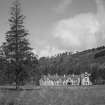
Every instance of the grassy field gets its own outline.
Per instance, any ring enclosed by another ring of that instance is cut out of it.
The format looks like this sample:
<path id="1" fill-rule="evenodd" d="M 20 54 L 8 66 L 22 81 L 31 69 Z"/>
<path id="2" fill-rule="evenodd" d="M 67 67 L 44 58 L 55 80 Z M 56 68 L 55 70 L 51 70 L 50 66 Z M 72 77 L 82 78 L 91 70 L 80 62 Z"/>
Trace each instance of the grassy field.
<path id="1" fill-rule="evenodd" d="M 105 105 L 105 87 L 104 85 L 100 86 L 102 85 L 98 86 L 94 86 L 82 87 L 75 87 L 77 86 L 67 88 L 63 87 L 59 88 L 61 87 L 54 87 L 56 88 L 48 87 L 41 87 L 40 89 L 28 90 L 17 90 L 19 91 L 13 90 L 8 90 L 4 89 L 0 90 L 0 105 L 14 105 L 12 104 L 19 105 Z"/>

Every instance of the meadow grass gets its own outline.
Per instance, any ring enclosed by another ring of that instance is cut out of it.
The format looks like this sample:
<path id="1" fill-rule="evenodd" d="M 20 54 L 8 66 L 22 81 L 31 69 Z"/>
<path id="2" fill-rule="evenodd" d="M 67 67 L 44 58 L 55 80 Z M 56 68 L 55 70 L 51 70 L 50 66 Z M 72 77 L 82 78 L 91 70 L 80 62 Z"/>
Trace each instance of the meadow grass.
<path id="1" fill-rule="evenodd" d="M 9 105 L 13 104 L 20 105 L 105 105 L 105 85 L 102 85 L 98 86 L 85 86 L 83 87 L 79 86 L 65 87 L 41 87 L 40 89 L 28 90 L 17 90 L 19 91 L 13 90 L 0 90 L 0 105 Z"/>

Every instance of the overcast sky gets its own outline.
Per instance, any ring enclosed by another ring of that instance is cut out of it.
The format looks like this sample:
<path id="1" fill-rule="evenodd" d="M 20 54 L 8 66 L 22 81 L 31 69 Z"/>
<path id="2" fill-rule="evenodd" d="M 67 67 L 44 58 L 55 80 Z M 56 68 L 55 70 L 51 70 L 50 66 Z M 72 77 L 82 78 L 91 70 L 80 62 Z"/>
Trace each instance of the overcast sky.
<path id="1" fill-rule="evenodd" d="M 104 0 L 23 0 L 21 1 L 23 14 L 26 16 L 25 23 L 26 29 L 28 29 L 30 34 L 30 39 L 31 47 L 34 48 L 34 52 L 38 54 L 40 56 L 50 56 L 61 52 L 68 51 L 80 51 L 92 48 L 103 45 L 105 45 L 105 5 Z M 0 44 L 5 41 L 4 36 L 5 38 L 5 32 L 8 31 L 8 27 L 9 10 L 11 6 L 11 4 L 13 0 L 0 0 Z"/>

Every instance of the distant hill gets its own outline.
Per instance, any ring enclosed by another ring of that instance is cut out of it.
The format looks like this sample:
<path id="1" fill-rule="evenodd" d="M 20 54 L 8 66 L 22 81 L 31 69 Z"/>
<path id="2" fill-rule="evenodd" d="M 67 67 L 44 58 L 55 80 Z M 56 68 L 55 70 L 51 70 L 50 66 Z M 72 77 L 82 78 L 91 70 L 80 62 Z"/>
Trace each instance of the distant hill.
<path id="1" fill-rule="evenodd" d="M 71 73 L 79 74 L 86 71 L 89 72 L 91 72 L 93 65 L 97 64 L 101 65 L 101 64 L 105 63 L 105 46 L 101 46 L 101 47 L 90 49 L 80 52 L 78 52 L 74 54 L 70 53 L 72 52 L 67 52 L 60 54 L 57 55 L 49 58 L 50 57 L 43 57 L 39 59 L 39 68 L 41 69 L 39 69 L 42 74 L 46 74 L 51 73 L 49 74 L 54 74 L 56 73 L 60 75 L 67 74 L 73 74 Z"/>

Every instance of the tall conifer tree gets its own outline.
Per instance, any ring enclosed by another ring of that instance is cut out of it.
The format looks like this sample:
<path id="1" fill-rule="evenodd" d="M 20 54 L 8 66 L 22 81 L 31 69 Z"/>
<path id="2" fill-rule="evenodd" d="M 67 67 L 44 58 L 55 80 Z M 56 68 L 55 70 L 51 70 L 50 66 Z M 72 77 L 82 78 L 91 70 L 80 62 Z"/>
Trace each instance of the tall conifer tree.
<path id="1" fill-rule="evenodd" d="M 28 60 L 28 58 L 31 54 L 31 50 L 32 50 L 29 45 L 30 45 L 28 41 L 27 35 L 29 35 L 24 26 L 24 22 L 25 16 L 20 12 L 22 12 L 21 9 L 21 5 L 19 1 L 20 0 L 15 0 L 13 3 L 12 7 L 11 8 L 10 15 L 9 24 L 10 28 L 8 32 L 7 30 L 6 37 L 6 44 L 5 42 L 6 55 L 9 62 L 13 62 L 11 63 L 14 64 L 15 79 L 16 87 L 17 88 L 18 88 L 21 76 L 22 76 L 23 79 L 23 75 L 21 75 L 23 72 L 22 65 L 27 58 Z M 24 74 L 26 75 L 26 73 L 24 70 Z"/>

